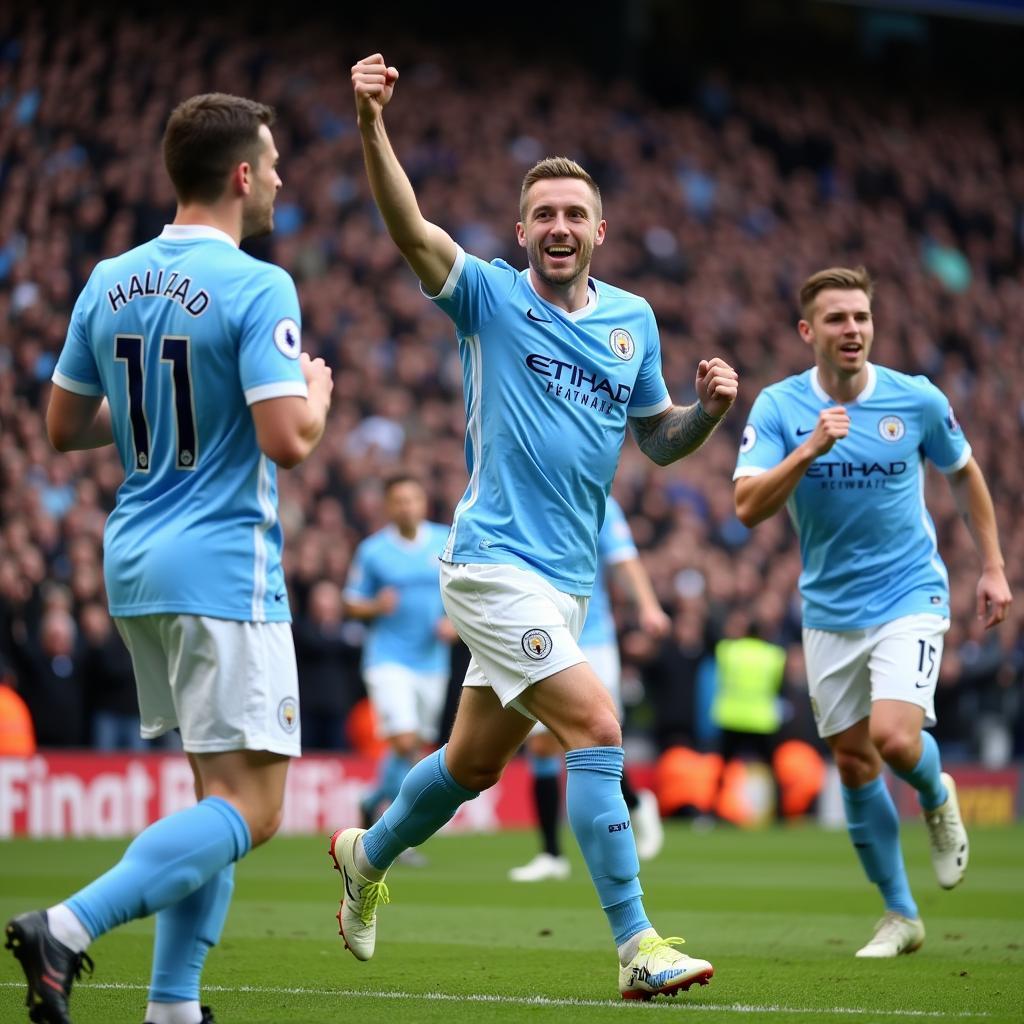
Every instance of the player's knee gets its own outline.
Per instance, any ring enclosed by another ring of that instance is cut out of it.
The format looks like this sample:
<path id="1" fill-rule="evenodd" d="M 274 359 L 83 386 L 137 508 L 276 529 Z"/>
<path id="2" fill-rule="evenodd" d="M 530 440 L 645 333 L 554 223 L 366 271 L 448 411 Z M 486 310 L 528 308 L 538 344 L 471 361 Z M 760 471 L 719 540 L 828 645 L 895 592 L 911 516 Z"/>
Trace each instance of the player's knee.
<path id="1" fill-rule="evenodd" d="M 872 756 L 870 752 L 858 749 L 838 749 L 834 751 L 835 762 L 842 784 L 848 788 L 858 788 L 872 781 L 879 773 L 881 767 L 877 755 Z"/>
<path id="2" fill-rule="evenodd" d="M 262 845 L 271 839 L 279 829 L 283 819 L 283 807 L 261 809 L 246 816 L 250 831 L 253 848 Z"/>
<path id="3" fill-rule="evenodd" d="M 882 759 L 888 764 L 898 769 L 905 770 L 912 767 L 920 755 L 920 746 L 919 733 L 915 730 L 895 727 L 872 735 L 876 747 Z"/>
<path id="4" fill-rule="evenodd" d="M 598 747 L 618 747 L 622 745 L 622 738 L 621 727 L 615 715 L 601 708 L 592 716 L 587 724 L 589 741 L 588 745 Z"/>

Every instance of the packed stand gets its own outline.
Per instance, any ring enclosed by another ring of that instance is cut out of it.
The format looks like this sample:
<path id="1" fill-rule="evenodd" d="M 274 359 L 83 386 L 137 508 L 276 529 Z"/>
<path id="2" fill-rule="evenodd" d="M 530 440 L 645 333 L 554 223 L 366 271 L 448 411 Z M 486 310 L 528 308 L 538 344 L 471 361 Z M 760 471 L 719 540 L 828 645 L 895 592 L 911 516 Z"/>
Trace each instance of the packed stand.
<path id="1" fill-rule="evenodd" d="M 513 231 L 521 175 L 540 156 L 561 152 L 581 160 L 602 186 L 610 237 L 595 259 L 596 275 L 648 297 L 661 325 L 665 378 L 676 402 L 692 401 L 696 352 L 720 351 L 742 374 L 739 406 L 699 456 L 657 472 L 629 441 L 614 485 L 662 601 L 675 619 L 675 635 L 657 651 L 623 622 L 634 726 L 656 746 L 704 742 L 700 676 L 716 640 L 755 618 L 761 634 L 790 648 L 786 687 L 795 732 L 809 732 L 799 649 L 799 552 L 782 515 L 748 532 L 734 517 L 731 476 L 746 411 L 761 388 L 811 363 L 795 329 L 795 291 L 806 275 L 828 264 L 865 264 L 877 279 L 875 359 L 902 371 L 926 374 L 949 395 L 993 491 L 1011 586 L 1024 595 L 1024 522 L 1016 514 L 1023 491 L 1024 350 L 1012 333 L 1024 314 L 1024 125 L 1009 104 L 993 103 L 984 118 L 951 98 L 920 106 L 875 91 L 807 81 L 776 84 L 708 74 L 684 106 L 659 107 L 624 80 L 603 85 L 583 71 L 526 69 L 510 57 L 458 55 L 404 40 L 387 56 L 402 69 L 403 100 L 389 117 L 389 129 L 426 212 L 472 253 L 524 265 Z M 449 321 L 426 301 L 379 222 L 364 177 L 346 65 L 376 43 L 307 29 L 271 36 L 213 19 L 200 31 L 168 14 L 143 22 L 92 13 L 48 32 L 44 15 L 0 15 L 0 653 L 32 712 L 40 745 L 127 746 L 135 712 L 130 667 L 105 611 L 101 562 L 102 527 L 122 474 L 114 449 L 58 456 L 47 444 L 43 417 L 49 381 L 75 297 L 96 261 L 153 237 L 173 215 L 173 196 L 157 154 L 164 121 L 173 104 L 192 93 L 220 90 L 251 95 L 276 107 L 282 179 L 274 235 L 250 248 L 294 275 L 302 303 L 304 347 L 335 367 L 335 400 L 325 441 L 307 463 L 278 477 L 308 738 L 318 746 L 345 746 L 344 719 L 359 697 L 359 626 L 342 619 L 339 597 L 354 546 L 382 523 L 380 480 L 402 465 L 422 477 L 432 496 L 431 518 L 447 521 L 465 486 L 461 372 Z M 974 612 L 977 559 L 945 485 L 932 473 L 927 492 L 951 578 L 953 614 L 937 701 L 940 736 L 951 758 L 1024 756 L 1024 716 L 1019 707 L 1024 649 L 1024 600 L 1004 626 L 985 635 Z"/>

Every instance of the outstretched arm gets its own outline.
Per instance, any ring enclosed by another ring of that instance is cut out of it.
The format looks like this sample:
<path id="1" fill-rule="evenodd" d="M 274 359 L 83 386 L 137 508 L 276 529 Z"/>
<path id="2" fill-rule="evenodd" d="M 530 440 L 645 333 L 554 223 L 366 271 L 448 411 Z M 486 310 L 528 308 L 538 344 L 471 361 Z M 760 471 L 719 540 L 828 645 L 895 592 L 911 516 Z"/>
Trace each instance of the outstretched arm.
<path id="1" fill-rule="evenodd" d="M 994 506 L 982 472 L 973 456 L 963 468 L 949 477 L 955 501 L 971 535 L 982 562 L 982 571 L 977 587 L 977 615 L 985 620 L 986 629 L 1005 620 L 1012 598 L 1004 570 L 1004 562 L 999 541 Z"/>
<path id="2" fill-rule="evenodd" d="M 365 58 L 352 67 L 351 74 L 367 175 L 373 195 L 389 233 L 429 295 L 438 295 L 446 281 L 457 256 L 457 245 L 444 230 L 426 220 L 421 213 L 413 188 L 390 143 L 383 121 L 383 109 L 390 102 L 399 74 L 396 68 L 386 65 L 381 54 L 375 54 Z"/>
<path id="3" fill-rule="evenodd" d="M 710 360 L 702 360 L 698 367 L 696 382 L 698 402 L 686 407 L 676 406 L 655 416 L 630 419 L 630 425 L 639 448 L 658 465 L 665 466 L 691 453 L 702 445 L 728 411 L 735 399 L 738 388 L 738 376 L 735 370 L 721 359 L 716 357 Z"/>

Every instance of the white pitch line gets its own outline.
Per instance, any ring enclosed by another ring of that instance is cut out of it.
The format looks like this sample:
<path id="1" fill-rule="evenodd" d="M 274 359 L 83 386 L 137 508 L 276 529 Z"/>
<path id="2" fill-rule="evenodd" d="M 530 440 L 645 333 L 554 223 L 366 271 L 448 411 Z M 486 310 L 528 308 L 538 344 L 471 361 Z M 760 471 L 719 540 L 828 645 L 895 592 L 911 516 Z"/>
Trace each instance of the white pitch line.
<path id="1" fill-rule="evenodd" d="M 377 991 L 321 988 L 246 985 L 242 986 L 205 985 L 201 986 L 204 993 L 250 993 L 275 995 L 322 996 L 371 999 L 463 1003 L 479 1003 L 521 1006 L 575 1007 L 601 1009 L 628 1009 L 635 1003 L 631 1000 L 561 999 L 541 996 L 527 997 L 504 996 L 493 994 L 459 994 L 436 992 Z M 955 1012 L 912 1010 L 887 1010 L 841 1007 L 787 1007 L 776 1004 L 766 1005 L 687 1003 L 684 995 L 671 999 L 654 1000 L 646 1004 L 648 1010 L 692 1011 L 743 1014 L 766 1014 L 777 1013 L 939 1019 L 972 1019 L 992 1016 L 987 1012 Z M 147 991 L 148 985 L 115 982 L 105 983 L 83 982 L 79 989 L 124 990 Z M 0 988 L 24 988 L 24 982 L 0 982 Z"/>

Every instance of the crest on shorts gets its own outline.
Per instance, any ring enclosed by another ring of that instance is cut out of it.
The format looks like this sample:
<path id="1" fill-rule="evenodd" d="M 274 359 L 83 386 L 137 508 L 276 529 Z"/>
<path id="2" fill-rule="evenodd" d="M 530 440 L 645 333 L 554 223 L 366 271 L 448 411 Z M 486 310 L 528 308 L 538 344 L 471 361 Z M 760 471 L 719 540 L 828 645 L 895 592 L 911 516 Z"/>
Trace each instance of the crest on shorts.
<path id="1" fill-rule="evenodd" d="M 882 418 L 879 422 L 878 427 L 878 431 L 881 437 L 886 441 L 895 442 L 903 438 L 906 432 L 906 427 L 904 421 L 899 417 L 894 415 L 890 415 Z"/>
<path id="2" fill-rule="evenodd" d="M 635 344 L 630 334 L 626 329 L 618 328 L 612 331 L 609 338 L 609 342 L 612 352 L 619 358 L 624 361 L 628 361 L 633 357 L 635 350 Z"/>
<path id="3" fill-rule="evenodd" d="M 550 654 L 553 644 L 550 635 L 542 629 L 532 629 L 523 634 L 522 641 L 522 648 L 527 656 L 533 660 L 542 660 Z"/>
<path id="4" fill-rule="evenodd" d="M 298 726 L 299 722 L 298 703 L 293 697 L 286 697 L 280 702 L 277 712 L 277 716 L 279 724 L 284 731 L 288 733 L 294 732 Z"/>

